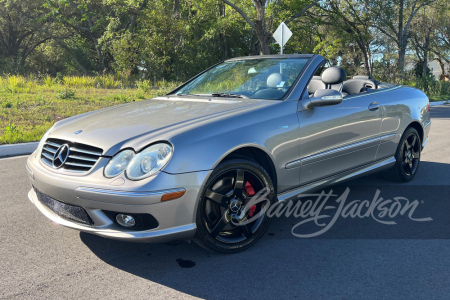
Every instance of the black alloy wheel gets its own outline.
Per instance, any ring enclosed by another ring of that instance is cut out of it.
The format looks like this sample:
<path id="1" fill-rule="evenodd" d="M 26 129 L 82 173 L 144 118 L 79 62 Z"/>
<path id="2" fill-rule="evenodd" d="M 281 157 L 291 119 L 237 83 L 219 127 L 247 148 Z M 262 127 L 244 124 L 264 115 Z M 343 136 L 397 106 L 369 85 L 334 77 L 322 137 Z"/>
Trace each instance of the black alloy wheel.
<path id="1" fill-rule="evenodd" d="M 419 164 L 420 158 L 420 140 L 417 134 L 411 132 L 408 137 L 404 140 L 403 147 L 402 155 L 403 160 L 402 164 L 404 172 L 407 176 L 411 176 L 415 174 L 417 170 Z"/>
<path id="2" fill-rule="evenodd" d="M 262 237 L 270 222 L 270 218 L 264 213 L 275 199 L 273 186 L 270 177 L 264 169 L 258 163 L 245 159 L 234 159 L 220 164 L 213 172 L 205 187 L 200 200 L 197 212 L 197 227 L 198 231 L 194 241 L 206 249 L 229 253 L 241 251 L 249 247 Z M 248 208 L 249 200 L 256 194 L 268 190 L 267 201 L 260 202 Z"/>
<path id="3" fill-rule="evenodd" d="M 401 182 L 408 182 L 412 180 L 417 173 L 420 163 L 421 153 L 422 149 L 421 140 L 420 136 L 415 128 L 409 126 L 405 131 L 400 140 L 395 154 L 396 162 L 392 168 L 387 170 L 383 172 L 384 177 L 389 180 Z"/>

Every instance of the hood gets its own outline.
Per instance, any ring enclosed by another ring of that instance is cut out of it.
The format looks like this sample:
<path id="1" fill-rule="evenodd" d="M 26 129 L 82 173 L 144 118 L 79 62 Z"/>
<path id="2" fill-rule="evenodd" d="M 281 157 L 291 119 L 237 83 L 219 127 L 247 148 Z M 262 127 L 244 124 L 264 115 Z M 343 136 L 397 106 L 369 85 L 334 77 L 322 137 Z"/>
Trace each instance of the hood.
<path id="1" fill-rule="evenodd" d="M 130 147 L 138 151 L 147 145 L 155 141 L 168 140 L 175 136 L 223 118 L 280 102 L 271 100 L 236 99 L 230 100 L 211 98 L 204 98 L 165 96 L 104 109 L 73 117 L 58 122 L 49 137 L 81 143 L 98 147 L 103 149 L 103 155 L 111 156 L 121 149 Z M 75 134 L 78 130 L 82 133 Z"/>

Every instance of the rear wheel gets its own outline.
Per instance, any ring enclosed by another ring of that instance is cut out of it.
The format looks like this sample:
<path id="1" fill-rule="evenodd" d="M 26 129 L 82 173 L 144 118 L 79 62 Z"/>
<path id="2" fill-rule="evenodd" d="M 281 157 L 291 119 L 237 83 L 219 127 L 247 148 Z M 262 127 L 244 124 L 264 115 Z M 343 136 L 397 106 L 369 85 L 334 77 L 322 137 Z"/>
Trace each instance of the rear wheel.
<path id="1" fill-rule="evenodd" d="M 205 186 L 198 206 L 196 219 L 197 231 L 194 241 L 205 249 L 228 253 L 239 252 L 255 244 L 264 234 L 270 223 L 270 218 L 264 213 L 268 206 L 275 201 L 274 187 L 268 174 L 258 163 L 245 159 L 234 159 L 220 164 L 213 172 Z M 251 198 L 263 189 L 267 189 L 266 201 L 262 201 L 250 207 L 248 205 Z"/>
<path id="2" fill-rule="evenodd" d="M 390 169 L 386 170 L 383 174 L 386 179 L 394 181 L 403 182 L 408 182 L 412 180 L 417 173 L 419 166 L 420 162 L 421 150 L 421 140 L 419 135 L 416 129 L 409 127 L 404 133 L 400 141 L 395 155 L 396 161 L 395 165 Z"/>

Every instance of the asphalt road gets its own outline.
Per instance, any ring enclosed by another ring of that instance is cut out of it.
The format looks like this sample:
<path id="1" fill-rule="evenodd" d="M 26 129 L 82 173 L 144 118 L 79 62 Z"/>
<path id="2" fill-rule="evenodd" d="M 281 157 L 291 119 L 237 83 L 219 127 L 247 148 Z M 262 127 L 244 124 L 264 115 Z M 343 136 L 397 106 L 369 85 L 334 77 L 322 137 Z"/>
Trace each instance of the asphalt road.
<path id="1" fill-rule="evenodd" d="M 265 237 L 252 248 L 242 253 L 227 255 L 206 252 L 193 243 L 179 242 L 160 244 L 137 244 L 114 241 L 64 228 L 47 220 L 27 199 L 27 193 L 30 188 L 25 168 L 26 157 L 0 159 L 0 299 L 25 298 L 69 298 L 86 299 L 127 298 L 132 299 L 203 298 L 243 298 L 362 299 L 448 299 L 450 294 L 450 113 L 450 106 L 432 107 L 432 127 L 429 141 L 422 155 L 422 161 L 417 177 L 409 184 L 397 184 L 386 181 L 375 175 L 347 182 L 344 186 L 333 188 L 336 193 L 349 186 L 351 190 L 348 201 L 356 199 L 371 199 L 378 188 L 385 199 L 400 196 L 419 203 L 411 219 L 406 214 L 392 218 L 396 224 L 390 225 L 379 223 L 373 218 L 339 218 L 327 232 L 313 238 L 298 238 L 291 234 L 292 227 L 300 221 L 294 217 L 274 219 Z M 313 233 L 315 224 L 306 224 L 302 229 Z M 421 222 L 412 219 L 430 218 L 433 220 Z"/>

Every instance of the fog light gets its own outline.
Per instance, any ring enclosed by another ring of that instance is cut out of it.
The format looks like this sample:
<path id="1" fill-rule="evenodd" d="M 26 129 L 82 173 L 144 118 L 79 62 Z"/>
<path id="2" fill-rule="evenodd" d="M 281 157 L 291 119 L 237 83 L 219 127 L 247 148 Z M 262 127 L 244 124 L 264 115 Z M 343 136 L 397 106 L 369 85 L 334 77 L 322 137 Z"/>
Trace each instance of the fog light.
<path id="1" fill-rule="evenodd" d="M 130 215 L 118 214 L 116 217 L 117 223 L 124 227 L 133 227 L 135 224 L 136 223 L 134 218 L 131 216 Z"/>

